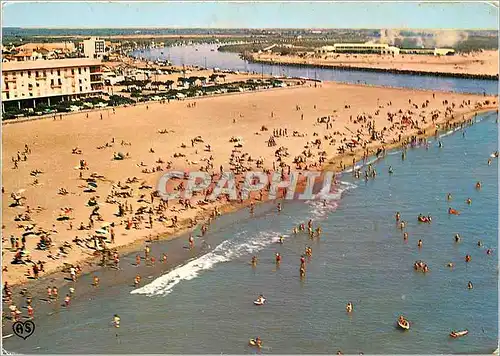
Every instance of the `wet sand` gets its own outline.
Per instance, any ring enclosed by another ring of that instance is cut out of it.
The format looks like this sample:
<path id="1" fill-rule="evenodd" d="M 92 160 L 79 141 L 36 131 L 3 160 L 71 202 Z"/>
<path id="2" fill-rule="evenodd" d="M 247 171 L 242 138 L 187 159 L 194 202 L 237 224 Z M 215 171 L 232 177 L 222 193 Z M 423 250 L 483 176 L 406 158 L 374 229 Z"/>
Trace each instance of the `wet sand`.
<path id="1" fill-rule="evenodd" d="M 428 117 L 433 110 L 440 110 L 436 123 L 452 120 L 451 114 L 445 118 L 444 110 L 454 102 L 453 119 L 464 120 L 463 115 L 483 110 L 496 108 L 496 98 L 448 93 L 437 93 L 434 99 L 432 92 L 326 83 L 310 87 L 172 102 L 168 104 L 154 103 L 135 107 L 117 108 L 116 113 L 104 112 L 102 120 L 99 112 L 76 114 L 61 120 L 43 120 L 5 125 L 3 135 L 3 182 L 5 190 L 3 197 L 3 238 L 4 265 L 3 280 L 12 285 L 30 281 L 25 274 L 30 265 L 10 265 L 14 252 L 9 250 L 11 234 L 19 238 L 24 230 L 18 227 L 32 224 L 50 231 L 54 223 L 56 232 L 50 235 L 54 245 L 49 251 L 36 250 L 37 237 L 30 235 L 26 243 L 34 261 L 46 261 L 44 276 L 60 269 L 63 264 L 81 264 L 85 272 L 95 268 L 94 249 L 78 247 L 71 241 L 77 236 L 84 240 L 102 225 L 96 221 L 93 230 L 77 230 L 80 222 L 87 223 L 92 208 L 85 205 L 91 196 L 97 197 L 103 221 L 115 223 L 115 244 L 108 244 L 109 248 L 120 248 L 120 255 L 127 251 L 139 250 L 146 238 L 156 236 L 171 238 L 193 227 L 188 219 L 194 218 L 203 224 L 216 206 L 222 207 L 221 212 L 233 210 L 242 205 L 222 201 L 202 206 L 192 201 L 193 208 L 185 209 L 171 201 L 166 212 L 167 222 L 160 222 L 155 213 L 153 228 L 149 228 L 147 221 L 140 223 L 138 229 L 125 229 L 126 222 L 133 214 L 118 218 L 114 215 L 118 209 L 116 204 L 105 203 L 106 197 L 112 190 L 117 190 L 116 184 L 134 176 L 153 188 L 140 190 L 139 183 L 131 183 L 132 197 L 116 200 L 132 204 L 134 212 L 140 205 L 148 205 L 149 196 L 163 172 L 143 173 L 144 168 L 151 169 L 159 165 L 166 171 L 166 163 L 155 164 L 159 157 L 165 162 L 171 161 L 171 169 L 196 171 L 204 163 L 201 159 L 213 156 L 213 170 L 217 172 L 220 165 L 229 168 L 228 160 L 235 145 L 228 140 L 239 135 L 243 138 L 242 152 L 248 152 L 254 159 L 262 157 L 266 168 L 272 169 L 276 149 L 285 146 L 290 154 L 282 159 L 294 169 L 293 158 L 301 154 L 308 142 L 320 139 L 324 142 L 320 149 L 308 145 L 314 156 L 306 162 L 311 170 L 324 168 L 328 164 L 340 170 L 340 161 L 345 165 L 350 165 L 354 155 L 362 157 L 363 149 L 339 155 L 337 149 L 342 145 L 341 140 L 357 139 L 355 131 L 362 128 L 361 139 L 371 141 L 366 131 L 366 122 L 353 123 L 350 119 L 362 115 L 371 115 L 377 130 L 394 125 L 387 120 L 387 112 L 412 111 L 411 117 L 420 121 L 419 114 Z M 386 132 L 384 146 L 388 149 L 401 132 L 403 137 L 418 133 L 419 129 L 407 127 Z M 86 182 L 79 179 L 80 171 L 86 179 L 92 172 L 104 177 L 98 180 L 96 192 L 90 193 L 83 192 Z M 14 169 L 10 158 L 23 149 L 26 143 L 32 152 Z M 266 142 L 274 129 L 287 128 L 289 137 L 275 137 L 277 146 L 269 147 Z M 9 194 L 26 188 L 22 194 L 26 199 L 22 207 L 8 207 L 13 202 Z M 14 221 L 14 216 L 24 213 L 27 206 L 33 209 L 40 205 L 40 211 L 30 213 L 31 221 Z M 56 221 L 63 207 L 73 208 L 69 216 L 71 220 Z M 427 128 L 426 135 L 433 135 L 432 121 L 428 118 L 426 123 L 419 122 L 420 129 Z M 317 118 L 329 116 L 333 119 L 331 129 L 317 122 Z M 119 161 L 112 160 L 114 152 L 129 153 L 130 158 Z M 321 151 L 326 151 L 327 161 L 322 165 L 314 165 Z M 366 145 L 371 154 L 382 145 L 379 140 Z M 89 169 L 81 171 L 76 168 L 80 159 L 87 160 Z M 58 256 L 58 249 L 66 241 L 73 246 Z M 199 134 L 205 142 L 191 146 L 190 140 Z M 175 214 L 179 218 L 178 226 L 172 228 L 170 220 Z M 29 175 L 35 168 L 44 172 L 36 177 Z M 61 273 L 47 277 L 54 281 L 60 280 Z M 483 102 L 490 99 L 490 105 L 475 106 L 476 102 Z M 82 154 L 71 154 L 75 146 L 82 150 Z M 69 193 L 65 195 L 58 194 L 59 188 L 65 188 Z M 291 137 L 294 129 L 305 137 Z M 424 109 L 419 106 L 428 99 L 430 105 Z M 204 151 L 204 144 L 211 144 L 211 152 Z M 460 108 L 462 100 L 470 100 L 470 104 Z M 183 153 L 185 157 L 174 158 L 173 153 Z M 332 135 L 331 143 L 324 139 L 324 135 Z M 144 193 L 146 202 L 137 202 Z M 259 131 L 264 124 L 270 131 Z M 53 260 L 48 257 L 49 253 L 59 258 Z M 169 133 L 157 133 L 165 128 Z M 412 107 L 416 102 L 420 109 Z"/>

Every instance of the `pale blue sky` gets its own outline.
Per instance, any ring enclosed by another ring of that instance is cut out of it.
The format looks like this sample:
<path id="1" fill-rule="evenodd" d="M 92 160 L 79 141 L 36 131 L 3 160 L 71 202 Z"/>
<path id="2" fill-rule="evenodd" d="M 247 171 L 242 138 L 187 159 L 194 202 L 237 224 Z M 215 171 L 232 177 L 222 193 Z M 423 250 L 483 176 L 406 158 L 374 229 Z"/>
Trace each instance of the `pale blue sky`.
<path id="1" fill-rule="evenodd" d="M 73 28 L 90 27 L 203 27 L 236 28 L 377 28 L 498 29 L 498 8 L 484 3 L 453 3 L 449 2 L 433 3 L 402 3 L 348 2 L 338 3 L 290 2 L 286 3 L 268 2 L 251 3 L 237 2 L 216 3 L 212 2 L 132 2 L 72 2 L 12 3 L 4 4 L 2 17 L 3 27 L 69 27 Z"/>

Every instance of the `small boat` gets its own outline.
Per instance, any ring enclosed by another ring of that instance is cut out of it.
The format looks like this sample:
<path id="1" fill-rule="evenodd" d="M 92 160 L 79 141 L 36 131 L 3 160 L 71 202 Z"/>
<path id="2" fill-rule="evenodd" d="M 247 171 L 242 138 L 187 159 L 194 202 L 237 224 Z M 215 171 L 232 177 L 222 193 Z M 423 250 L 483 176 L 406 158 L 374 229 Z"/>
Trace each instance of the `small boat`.
<path id="1" fill-rule="evenodd" d="M 419 222 L 426 223 L 430 223 L 431 221 L 431 219 L 429 217 L 425 216 L 418 216 L 418 218 L 417 218 Z"/>
<path id="2" fill-rule="evenodd" d="M 254 304 L 258 306 L 265 305 L 263 304 L 267 301 L 266 300 L 265 298 L 260 298 L 262 299 L 258 299 L 254 301 Z"/>
<path id="3" fill-rule="evenodd" d="M 450 333 L 450 337 L 455 338 L 461 337 L 466 335 L 468 334 L 468 330 L 464 330 L 462 331 L 453 331 Z"/>
<path id="4" fill-rule="evenodd" d="M 397 325 L 398 323 L 398 326 L 404 330 L 409 330 L 410 328 L 410 323 L 406 320 L 398 320 Z"/>
<path id="5" fill-rule="evenodd" d="M 255 339 L 251 339 L 250 338 L 249 343 L 250 346 L 259 347 L 259 348 L 262 347 L 262 342 L 258 343 Z"/>

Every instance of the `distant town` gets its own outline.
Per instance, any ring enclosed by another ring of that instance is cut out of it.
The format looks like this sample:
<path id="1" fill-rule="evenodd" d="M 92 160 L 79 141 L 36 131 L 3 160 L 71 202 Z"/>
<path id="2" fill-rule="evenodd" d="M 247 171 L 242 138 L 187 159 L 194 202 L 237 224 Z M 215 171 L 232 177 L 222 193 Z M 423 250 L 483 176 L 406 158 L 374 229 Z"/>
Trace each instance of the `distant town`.
<path id="1" fill-rule="evenodd" d="M 5 119 L 27 116 L 36 116 L 89 109 L 95 106 L 128 104 L 164 98 L 176 99 L 180 97 L 205 95 L 209 87 L 213 89 L 224 75 L 217 67 L 204 75 L 194 75 L 193 70 L 208 70 L 208 68 L 190 68 L 173 66 L 167 58 L 149 59 L 131 57 L 132 51 L 202 43 L 216 43 L 219 51 L 239 52 L 243 58 L 254 61 L 289 64 L 298 63 L 288 56 L 297 56 L 300 60 L 309 59 L 309 65 L 323 65 L 319 61 L 331 59 L 336 60 L 342 55 L 376 55 L 393 57 L 406 55 L 449 56 L 461 52 L 481 52 L 483 48 L 474 48 L 475 44 L 483 47 L 494 46 L 495 34 L 489 31 L 453 34 L 452 38 L 447 34 L 448 43 L 455 45 L 438 47 L 439 40 L 425 33 L 407 33 L 390 30 L 186 30 L 154 30 L 150 29 L 124 30 L 115 29 L 77 30 L 23 29 L 5 28 L 2 49 L 2 110 Z M 227 88 L 231 84 L 224 81 L 222 91 L 240 90 L 239 86 Z M 93 32 L 106 37 L 87 36 Z M 472 40 L 473 44 L 464 48 L 464 43 Z M 174 76 L 159 80 L 158 75 Z M 275 80 L 270 86 L 284 84 Z"/>

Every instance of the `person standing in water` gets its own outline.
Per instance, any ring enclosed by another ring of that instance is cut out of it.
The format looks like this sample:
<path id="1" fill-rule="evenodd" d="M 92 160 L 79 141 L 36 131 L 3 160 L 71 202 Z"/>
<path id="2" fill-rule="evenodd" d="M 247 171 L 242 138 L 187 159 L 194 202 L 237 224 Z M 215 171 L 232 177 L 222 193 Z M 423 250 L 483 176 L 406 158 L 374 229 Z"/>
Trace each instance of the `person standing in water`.
<path id="1" fill-rule="evenodd" d="M 189 244 L 189 247 L 190 249 L 194 248 L 194 239 L 192 235 L 190 235 L 188 240 Z"/>
<path id="2" fill-rule="evenodd" d="M 120 318 L 118 314 L 115 314 L 113 318 L 113 326 L 116 328 L 120 328 Z"/>
<path id="3" fill-rule="evenodd" d="M 251 260 L 251 263 L 254 268 L 257 264 L 257 257 L 255 256 L 253 256 Z"/>

